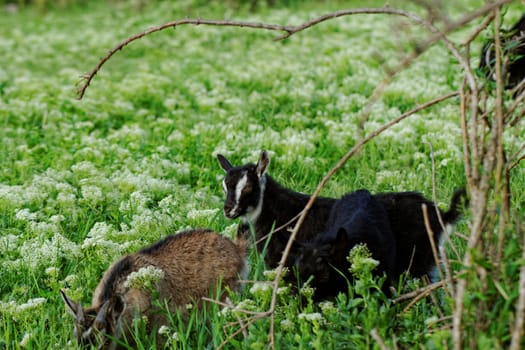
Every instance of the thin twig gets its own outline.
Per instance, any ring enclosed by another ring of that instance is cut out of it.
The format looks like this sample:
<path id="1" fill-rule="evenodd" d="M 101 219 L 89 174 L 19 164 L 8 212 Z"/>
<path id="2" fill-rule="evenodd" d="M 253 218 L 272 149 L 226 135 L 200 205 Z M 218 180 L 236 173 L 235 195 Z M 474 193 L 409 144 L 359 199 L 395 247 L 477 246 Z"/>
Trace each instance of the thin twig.
<path id="1" fill-rule="evenodd" d="M 260 23 L 241 21 L 219 20 L 193 19 L 187 18 L 182 20 L 171 21 L 157 26 L 151 27 L 140 33 L 131 36 L 127 38 L 108 51 L 106 55 L 102 57 L 92 71 L 83 75 L 81 81 L 83 81 L 77 92 L 78 96 L 78 99 L 82 99 L 86 90 L 95 76 L 106 62 L 117 52 L 121 50 L 132 42 L 142 38 L 150 34 L 161 31 L 168 28 L 172 28 L 186 24 L 197 25 L 225 26 L 247 28 L 260 29 L 276 31 L 283 31 L 287 32 L 290 30 L 288 26 L 277 25 L 273 24 Z"/>
<path id="2" fill-rule="evenodd" d="M 436 204 L 434 208 L 444 236 L 447 241 L 451 247 L 455 255 L 458 260 L 460 257 L 459 253 L 454 245 L 450 239 L 444 222 L 440 211 L 437 205 L 437 196 L 436 189 L 437 191 L 436 171 L 435 160 L 433 148 L 432 143 L 428 142 L 423 142 L 428 145 L 430 150 L 432 182 L 432 201 Z"/>
<path id="3" fill-rule="evenodd" d="M 500 33 L 500 13 L 498 8 L 494 11 L 495 19 L 495 52 L 496 60 L 495 64 L 496 72 L 496 90 L 495 113 L 494 141 L 495 145 L 494 150 L 496 154 L 495 188 L 497 192 L 502 193 L 504 197 L 506 193 L 505 177 L 504 173 L 506 165 L 503 144 L 504 117 L 503 108 L 503 85 L 504 87 L 501 57 L 502 51 L 502 45 Z M 503 255 L 504 231 L 509 214 L 506 200 L 501 201 L 501 216 L 498 225 L 498 234 L 496 259 L 496 265 L 501 266 L 501 260 Z"/>
<path id="4" fill-rule="evenodd" d="M 447 288 L 450 293 L 452 298 L 455 298 L 455 294 L 454 287 L 452 279 L 452 276 L 450 262 L 446 253 L 444 246 L 440 246 L 439 249 L 441 258 L 445 272 L 445 280 L 447 283 Z"/>
<path id="5" fill-rule="evenodd" d="M 487 16 L 485 17 L 481 24 L 477 27 L 475 29 L 461 44 L 461 46 L 466 47 L 468 47 L 471 43 L 471 42 L 475 40 L 482 31 L 488 27 L 493 20 L 494 18 L 494 13 L 492 12 Z"/>
<path id="6" fill-rule="evenodd" d="M 195 25 L 202 25 L 236 27 L 268 30 L 286 32 L 273 40 L 282 40 L 288 38 L 292 35 L 325 21 L 343 16 L 359 14 L 385 14 L 401 16 L 408 18 L 415 22 L 424 26 L 431 31 L 434 35 L 419 47 L 418 52 L 421 53 L 438 41 L 442 40 L 454 54 L 462 66 L 471 76 L 470 67 L 465 62 L 461 62 L 461 55 L 454 53 L 455 49 L 451 43 L 446 39 L 445 35 L 450 32 L 489 12 L 493 9 L 509 2 L 513 0 L 501 0 L 494 3 L 490 3 L 474 11 L 454 22 L 450 22 L 443 31 L 440 31 L 426 20 L 412 13 L 405 11 L 392 8 L 371 8 L 342 10 L 320 16 L 297 26 L 289 26 L 242 21 L 218 20 L 194 19 L 189 18 L 168 22 L 157 26 L 151 27 L 140 33 L 131 36 L 124 40 L 108 51 L 108 53 L 102 57 L 91 72 L 82 75 L 77 92 L 78 99 L 82 99 L 86 91 L 92 80 L 100 70 L 105 63 L 117 52 L 121 50 L 132 42 L 153 33 L 166 29 L 188 24 Z M 473 79 L 469 79 L 472 89 Z M 406 59 L 411 61 L 414 57 Z"/>
<path id="7" fill-rule="evenodd" d="M 376 346 L 377 344 L 381 350 L 389 350 L 390 348 L 385 344 L 383 340 L 379 334 L 377 330 L 377 328 L 373 328 L 370 332 L 370 334 L 375 341 L 376 342 Z"/>
<path id="8" fill-rule="evenodd" d="M 260 319 L 261 319 L 268 316 L 269 314 L 270 313 L 266 312 L 260 315 L 254 316 L 253 316 L 248 320 L 247 320 L 245 324 L 238 329 L 233 333 L 226 338 L 217 348 L 217 350 L 219 350 L 223 348 L 234 338 L 238 335 L 242 333 L 251 325 Z"/>
<path id="9" fill-rule="evenodd" d="M 514 161 L 508 168 L 509 173 L 513 168 L 514 168 L 524 159 L 525 159 L 525 153 L 523 154 Z"/>
<path id="10" fill-rule="evenodd" d="M 435 290 L 444 286 L 446 282 L 447 281 L 440 281 L 433 283 L 423 287 L 417 289 L 411 292 L 401 295 L 393 300 L 392 303 L 397 304 L 403 301 L 415 298 L 421 294 L 423 294 L 427 295 L 429 291 Z"/>
<path id="11" fill-rule="evenodd" d="M 423 291 L 418 294 L 414 296 L 410 303 L 404 308 L 402 312 L 405 313 L 409 310 L 418 302 L 422 299 L 426 297 L 434 291 L 446 285 L 446 281 L 441 281 L 431 284 L 429 284 Z"/>
<path id="12" fill-rule="evenodd" d="M 442 272 L 440 268 L 440 261 L 434 238 L 435 235 L 430 225 L 429 219 L 428 216 L 428 209 L 426 204 L 422 204 L 422 209 L 425 227 L 431 247 L 433 256 L 436 266 L 439 275 L 441 280 L 444 280 Z"/>
<path id="13" fill-rule="evenodd" d="M 287 222 L 279 227 L 274 229 L 267 234 L 263 236 L 258 240 L 254 243 L 258 244 L 262 242 L 275 233 L 283 229 L 288 227 L 290 225 L 297 219 L 299 218 L 302 213 L 302 211 L 295 216 Z"/>

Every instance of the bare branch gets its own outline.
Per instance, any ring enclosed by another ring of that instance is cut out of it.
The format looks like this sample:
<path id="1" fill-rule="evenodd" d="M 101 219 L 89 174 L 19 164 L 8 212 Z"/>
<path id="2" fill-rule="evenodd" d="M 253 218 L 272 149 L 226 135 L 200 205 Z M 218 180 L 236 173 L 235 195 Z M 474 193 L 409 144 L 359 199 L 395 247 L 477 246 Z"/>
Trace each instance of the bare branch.
<path id="1" fill-rule="evenodd" d="M 78 96 L 78 99 L 82 99 L 86 90 L 95 76 L 106 62 L 116 53 L 131 43 L 148 35 L 166 29 L 188 24 L 195 25 L 225 26 L 246 28 L 261 29 L 275 31 L 280 31 L 289 32 L 290 28 L 286 26 L 270 24 L 240 21 L 218 20 L 194 19 L 187 18 L 179 20 L 168 22 L 158 26 L 151 27 L 140 33 L 127 38 L 108 51 L 106 55 L 102 57 L 98 63 L 92 71 L 81 76 L 81 84 L 77 92 Z"/>
<path id="2" fill-rule="evenodd" d="M 375 340 L 377 345 L 378 345 L 381 350 L 389 350 L 388 346 L 385 344 L 383 340 L 379 334 L 376 327 L 370 331 L 370 334 L 374 340 Z"/>
<path id="3" fill-rule="evenodd" d="M 525 159 L 525 153 L 515 159 L 513 163 L 508 167 L 508 172 L 509 172 L 514 168 L 524 159 Z M 523 150 L 523 145 L 522 148 Z"/>
<path id="4" fill-rule="evenodd" d="M 434 233 L 431 228 L 428 216 L 428 209 L 426 204 L 422 204 L 422 208 L 425 227 L 431 247 L 433 255 L 434 260 L 441 280 L 444 280 L 443 275 L 440 268 L 439 269 L 440 261 L 438 251 L 435 244 L 434 239 Z"/>
<path id="5" fill-rule="evenodd" d="M 416 290 L 402 295 L 396 298 L 392 301 L 395 305 L 403 301 L 415 298 L 422 294 L 427 295 L 431 291 L 438 289 L 442 287 L 446 284 L 446 281 L 439 281 L 428 285 L 424 287 L 419 288 Z"/>
<path id="6" fill-rule="evenodd" d="M 156 26 L 150 28 L 138 34 L 133 35 L 122 41 L 113 48 L 109 50 L 107 54 L 101 58 L 93 70 L 81 77 L 80 85 L 77 91 L 78 99 L 82 99 L 86 90 L 95 76 L 106 62 L 117 52 L 121 50 L 132 42 L 142 38 L 150 34 L 166 29 L 188 24 L 195 25 L 225 26 L 268 30 L 285 32 L 285 34 L 273 40 L 282 40 L 287 38 L 296 33 L 328 20 L 344 16 L 358 14 L 388 14 L 406 17 L 430 30 L 434 35 L 423 44 L 420 47 L 416 56 L 438 41 L 443 40 L 450 49 L 453 45 L 445 39 L 445 34 L 450 32 L 489 12 L 493 9 L 509 2 L 513 0 L 501 0 L 494 3 L 490 3 L 472 12 L 456 21 L 449 23 L 443 31 L 440 31 L 429 22 L 418 16 L 409 12 L 392 8 L 373 8 L 342 10 L 320 16 L 297 26 L 287 26 L 271 24 L 241 21 L 217 20 L 195 19 L 183 19 L 169 22 Z M 464 68 L 470 71 L 470 67 L 460 62 Z M 462 57 L 455 54 L 459 62 Z"/>

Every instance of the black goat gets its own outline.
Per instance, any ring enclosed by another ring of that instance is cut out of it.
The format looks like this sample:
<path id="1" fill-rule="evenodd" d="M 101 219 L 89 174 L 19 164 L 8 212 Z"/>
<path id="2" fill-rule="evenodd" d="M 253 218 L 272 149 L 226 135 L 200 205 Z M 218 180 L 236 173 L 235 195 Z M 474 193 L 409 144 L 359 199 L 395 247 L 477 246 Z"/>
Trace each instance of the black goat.
<path id="1" fill-rule="evenodd" d="M 326 226 L 326 231 L 320 234 L 312 241 L 302 244 L 295 244 L 296 256 L 295 261 L 299 278 L 303 282 L 313 276 L 312 285 L 315 289 L 315 299 L 317 300 L 335 296 L 340 292 L 347 290 L 347 280 L 351 281 L 352 277 L 349 271 L 350 264 L 347 258 L 351 249 L 359 244 L 366 244 L 373 257 L 379 264 L 374 270 L 375 276 L 381 276 L 386 273 L 387 277 L 393 276 L 396 260 L 396 240 L 391 230 L 387 213 L 382 205 L 366 190 L 360 190 L 344 196 L 334 204 L 331 214 Z M 385 283 L 385 287 L 391 284 Z"/>
<path id="2" fill-rule="evenodd" d="M 399 192 L 379 193 L 374 196 L 386 209 L 391 229 L 395 236 L 397 250 L 394 274 L 395 279 L 407 270 L 412 277 L 422 277 L 426 275 L 430 277 L 436 266 L 428 231 L 425 225 L 424 214 L 422 207 L 426 206 L 429 226 L 433 234 L 434 245 L 438 248 L 443 236 L 443 228 L 439 220 L 438 210 L 444 225 L 452 225 L 458 220 L 461 214 L 461 207 L 462 201 L 466 201 L 466 192 L 464 188 L 454 192 L 449 206 L 449 210 L 445 212 L 436 207 L 435 203 L 425 198 L 422 194 L 415 192 Z"/>
<path id="3" fill-rule="evenodd" d="M 502 44 L 502 72 L 506 90 L 516 88 L 522 82 L 525 77 L 525 14 L 523 14 L 519 21 L 509 30 L 502 30 L 501 42 Z M 495 56 L 494 39 L 492 38 L 484 44 L 482 48 L 479 67 L 485 76 L 492 79 L 495 72 L 495 65 L 496 61 Z M 517 93 L 524 90 L 523 84 Z"/>
<path id="4" fill-rule="evenodd" d="M 267 152 L 263 150 L 257 164 L 248 164 L 234 167 L 222 154 L 217 155 L 220 166 L 226 173 L 223 185 L 226 196 L 224 207 L 224 215 L 229 219 L 242 218 L 238 230 L 238 234 L 250 235 L 250 225 L 254 229 L 258 251 L 262 252 L 266 243 L 265 237 L 275 228 L 285 227 L 273 233 L 269 240 L 265 257 L 266 264 L 272 268 L 277 266 L 281 259 L 283 251 L 290 235 L 287 228 L 295 226 L 299 215 L 311 197 L 283 187 L 266 173 L 270 160 Z M 310 240 L 318 233 L 323 231 L 335 199 L 321 197 L 316 199 L 298 233 L 297 242 L 303 242 Z"/>
<path id="5" fill-rule="evenodd" d="M 284 248 L 290 235 L 287 228 L 295 226 L 298 216 L 311 197 L 283 187 L 266 173 L 270 160 L 267 152 L 263 150 L 257 163 L 234 166 L 222 155 L 217 155 L 219 163 L 226 174 L 223 185 L 226 196 L 224 207 L 224 215 L 229 219 L 242 218 L 237 232 L 248 237 L 251 225 L 254 229 L 258 252 L 262 252 L 266 242 L 265 238 L 274 228 L 278 230 L 269 239 L 265 259 L 268 267 L 276 267 L 280 262 Z M 420 277 L 429 274 L 435 265 L 422 210 L 422 204 L 426 205 L 430 226 L 434 235 L 434 240 L 437 247 L 442 235 L 442 229 L 436 211 L 435 204 L 416 192 L 393 192 L 377 194 L 373 196 L 386 210 L 391 229 L 397 242 L 395 276 L 407 271 L 414 277 Z M 299 231 L 295 243 L 299 244 L 311 241 L 321 232 L 325 231 L 331 210 L 338 199 L 319 197 L 315 201 Z M 465 189 L 454 193 L 449 210 L 445 213 L 441 212 L 445 224 L 452 224 L 460 217 L 459 206 L 461 199 L 465 194 Z M 291 267 L 296 259 L 296 245 L 287 260 L 287 266 Z"/>
<path id="6" fill-rule="evenodd" d="M 313 275 L 312 286 L 316 288 L 316 300 L 334 296 L 347 288 L 347 280 L 351 279 L 348 269 L 350 265 L 346 259 L 351 249 L 359 243 L 365 243 L 372 254 L 373 259 L 380 261 L 375 275 L 386 273 L 387 277 L 383 290 L 397 280 L 402 273 L 407 272 L 414 277 L 430 276 L 436 265 L 424 218 L 423 205 L 427 207 L 427 218 L 436 248 L 439 246 L 443 231 L 436 209 L 446 226 L 452 224 L 460 217 L 459 205 L 466 194 L 464 189 L 454 192 L 449 209 L 446 213 L 436 208 L 435 204 L 417 192 L 380 193 L 373 196 L 365 189 L 346 195 L 334 205 L 325 231 L 321 233 L 313 240 L 304 244 L 294 243 L 293 253 L 300 282 L 304 282 Z"/>

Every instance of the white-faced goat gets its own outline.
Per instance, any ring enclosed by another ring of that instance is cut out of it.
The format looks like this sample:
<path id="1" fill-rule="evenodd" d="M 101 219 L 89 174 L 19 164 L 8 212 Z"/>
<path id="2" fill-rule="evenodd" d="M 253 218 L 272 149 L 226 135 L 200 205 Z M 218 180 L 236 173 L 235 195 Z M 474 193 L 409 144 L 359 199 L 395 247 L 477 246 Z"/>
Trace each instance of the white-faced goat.
<path id="1" fill-rule="evenodd" d="M 265 173 L 270 161 L 268 153 L 263 150 L 257 164 L 248 164 L 234 167 L 222 154 L 216 155 L 220 165 L 226 174 L 223 184 L 226 197 L 224 204 L 224 213 L 226 217 L 231 219 L 240 218 L 241 222 L 238 229 L 238 235 L 250 236 L 251 226 L 255 233 L 255 238 L 259 252 L 262 252 L 267 242 L 265 260 L 268 266 L 273 268 L 279 264 L 284 249 L 290 235 L 287 229 L 294 226 L 300 214 L 310 199 L 309 195 L 303 194 L 284 187 Z M 323 231 L 335 200 L 328 198 L 317 198 L 307 215 L 298 233 L 296 240 L 302 242 L 310 240 L 318 233 Z M 275 229 L 281 228 L 268 237 L 268 242 L 264 238 Z"/>
<path id="2" fill-rule="evenodd" d="M 113 349 L 122 347 L 126 344 L 132 347 L 136 344 L 132 335 L 134 317 L 148 317 L 146 324 L 148 333 L 167 323 L 166 310 L 160 310 L 161 305 L 166 305 L 170 313 L 179 312 L 184 320 L 187 304 L 193 303 L 202 304 L 201 298 L 213 296 L 217 287 L 228 287 L 232 290 L 239 290 L 239 280 L 247 272 L 246 251 L 246 241 L 240 235 L 235 242 L 224 236 L 209 230 L 195 229 L 169 236 L 133 254 L 128 255 L 111 265 L 99 283 L 94 293 L 91 307 L 83 308 L 80 302 L 73 301 L 61 290 L 62 297 L 67 308 L 74 317 L 74 333 L 79 345 L 92 346 L 102 349 Z M 131 277 L 148 269 L 156 273 L 150 289 L 132 282 Z M 158 348 L 163 342 L 162 336 L 157 335 L 156 344 Z"/>
<path id="3" fill-rule="evenodd" d="M 427 207 L 426 213 L 430 230 L 433 234 L 434 245 L 438 248 L 443 234 L 443 229 L 438 216 L 438 211 L 445 225 L 453 224 L 460 216 L 460 205 L 466 194 L 464 189 L 455 192 L 452 197 L 449 210 L 445 213 L 438 209 L 433 202 L 416 192 L 380 193 L 373 196 L 365 189 L 346 195 L 334 205 L 326 230 L 305 244 L 295 243 L 293 253 L 300 281 L 304 282 L 312 277 L 311 285 L 316 288 L 316 298 L 321 299 L 334 296 L 348 288 L 347 280 L 352 280 L 348 270 L 350 266 L 346 258 L 353 247 L 358 244 L 365 243 L 372 254 L 373 258 L 379 262 L 376 274 L 380 276 L 385 273 L 387 278 L 385 287 L 395 284 L 401 274 L 407 272 L 413 277 L 429 276 L 437 266 L 434 257 L 423 210 L 423 204 Z"/>

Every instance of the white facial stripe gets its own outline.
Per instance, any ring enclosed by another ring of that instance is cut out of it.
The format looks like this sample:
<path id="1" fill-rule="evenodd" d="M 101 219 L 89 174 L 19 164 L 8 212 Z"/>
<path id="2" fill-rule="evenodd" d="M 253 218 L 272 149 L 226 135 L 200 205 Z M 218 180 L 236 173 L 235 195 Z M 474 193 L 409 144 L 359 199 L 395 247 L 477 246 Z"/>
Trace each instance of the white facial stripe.
<path id="1" fill-rule="evenodd" d="M 235 205 L 233 209 L 232 210 L 233 213 L 237 212 L 239 205 L 242 192 L 247 183 L 248 179 L 247 173 L 245 172 L 238 182 L 237 182 L 235 190 Z"/>

